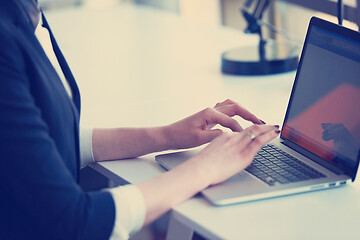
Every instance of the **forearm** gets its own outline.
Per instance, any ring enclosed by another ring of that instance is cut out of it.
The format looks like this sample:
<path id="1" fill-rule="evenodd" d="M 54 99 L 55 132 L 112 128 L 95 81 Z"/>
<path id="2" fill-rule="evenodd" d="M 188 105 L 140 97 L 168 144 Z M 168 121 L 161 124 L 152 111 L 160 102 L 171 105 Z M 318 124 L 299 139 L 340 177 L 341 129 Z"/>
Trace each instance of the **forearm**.
<path id="1" fill-rule="evenodd" d="M 170 148 L 167 135 L 167 127 L 155 127 L 151 128 L 122 128 L 100 129 L 94 129 L 93 131 L 92 142 L 94 159 L 97 161 L 131 158 L 132 158 L 155 152 L 166 150 Z"/>
<path id="2" fill-rule="evenodd" d="M 190 198 L 203 189 L 209 186 L 209 178 L 205 176 L 196 162 L 191 159 L 176 168 L 162 174 L 155 178 L 148 181 L 137 184 L 136 185 L 142 193 L 144 197 L 147 211 L 145 221 L 145 226 L 178 204 Z"/>

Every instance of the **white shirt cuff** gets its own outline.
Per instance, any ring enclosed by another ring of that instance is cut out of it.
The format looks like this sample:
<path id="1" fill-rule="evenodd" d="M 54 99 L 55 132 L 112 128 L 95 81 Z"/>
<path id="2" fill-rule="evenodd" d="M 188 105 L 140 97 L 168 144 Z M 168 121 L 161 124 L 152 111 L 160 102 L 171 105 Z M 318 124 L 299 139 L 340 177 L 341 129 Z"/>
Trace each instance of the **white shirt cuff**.
<path id="1" fill-rule="evenodd" d="M 114 200 L 116 212 L 115 217 L 115 222 L 112 234 L 109 240 L 119 240 L 128 239 L 131 234 L 141 229 L 144 223 L 146 212 L 146 208 L 144 199 L 142 194 L 135 185 L 127 185 L 125 186 L 120 186 L 115 188 L 105 189 L 111 193 Z"/>
<path id="2" fill-rule="evenodd" d="M 82 168 L 88 165 L 95 162 L 93 155 L 92 142 L 92 137 L 93 129 L 91 128 L 80 128 L 80 154 L 81 168 Z"/>

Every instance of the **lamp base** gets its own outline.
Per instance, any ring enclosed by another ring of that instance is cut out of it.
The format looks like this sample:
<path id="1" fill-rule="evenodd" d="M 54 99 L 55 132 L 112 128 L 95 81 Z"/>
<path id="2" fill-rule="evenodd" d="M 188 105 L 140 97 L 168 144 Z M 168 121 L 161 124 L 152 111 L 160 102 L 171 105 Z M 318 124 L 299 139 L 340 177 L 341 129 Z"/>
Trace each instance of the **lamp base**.
<path id="1" fill-rule="evenodd" d="M 251 46 L 234 49 L 224 52 L 221 57 L 222 58 L 221 67 L 223 73 L 235 75 L 266 75 L 282 73 L 296 70 L 298 65 L 299 47 L 284 43 L 277 43 L 274 41 L 268 40 L 267 42 L 262 44 L 260 42 L 259 46 Z"/>

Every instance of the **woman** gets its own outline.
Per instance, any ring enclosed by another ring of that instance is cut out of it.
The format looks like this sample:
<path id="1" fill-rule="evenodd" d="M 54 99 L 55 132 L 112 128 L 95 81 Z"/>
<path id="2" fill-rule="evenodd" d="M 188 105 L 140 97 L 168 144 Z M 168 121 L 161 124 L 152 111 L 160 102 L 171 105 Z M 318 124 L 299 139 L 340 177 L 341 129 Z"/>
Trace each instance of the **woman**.
<path id="1" fill-rule="evenodd" d="M 259 149 L 279 134 L 278 126 L 268 126 L 255 116 L 231 100 L 224 101 L 173 124 L 164 127 L 131 129 L 127 128 L 107 129 L 79 130 L 80 96 L 76 83 L 45 19 L 40 17 L 40 11 L 36 0 L 9 0 L 0 2 L 0 150 L 2 166 L 0 172 L 0 239 L 127 239 L 129 234 L 148 224 L 176 205 L 189 198 L 201 190 L 211 185 L 220 183 L 248 166 Z M 90 162 L 116 159 L 131 158 L 157 151 L 195 147 L 208 142 L 212 142 L 198 154 L 180 166 L 153 179 L 142 183 L 95 192 L 85 192 L 77 185 L 79 168 Z M 45 52 L 37 37 L 38 31 L 49 31 L 53 52 Z M 245 130 L 232 118 L 235 114 L 255 124 Z M 211 129 L 217 124 L 231 129 L 234 133 L 224 133 L 218 129 Z M 55 54 L 57 61 L 50 62 L 51 54 Z M 57 73 L 55 69 L 59 63 L 61 71 Z"/>

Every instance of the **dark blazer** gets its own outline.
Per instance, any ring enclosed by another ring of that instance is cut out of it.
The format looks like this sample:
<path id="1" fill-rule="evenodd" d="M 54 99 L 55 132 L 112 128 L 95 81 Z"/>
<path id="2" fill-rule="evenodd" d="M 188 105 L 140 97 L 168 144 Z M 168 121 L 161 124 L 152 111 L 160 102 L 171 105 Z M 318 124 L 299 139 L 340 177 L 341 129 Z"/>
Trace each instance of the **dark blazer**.
<path id="1" fill-rule="evenodd" d="M 65 75 L 72 89 L 74 102 L 70 100 L 57 74 L 40 45 L 28 20 L 14 0 L 0 0 L 0 164 L 0 239 L 108 239 L 113 229 L 115 216 L 115 205 L 109 192 L 83 192 L 77 184 L 79 169 L 79 129 L 80 99 L 79 92 L 70 70 L 65 61 L 52 36 L 55 51 Z"/>

